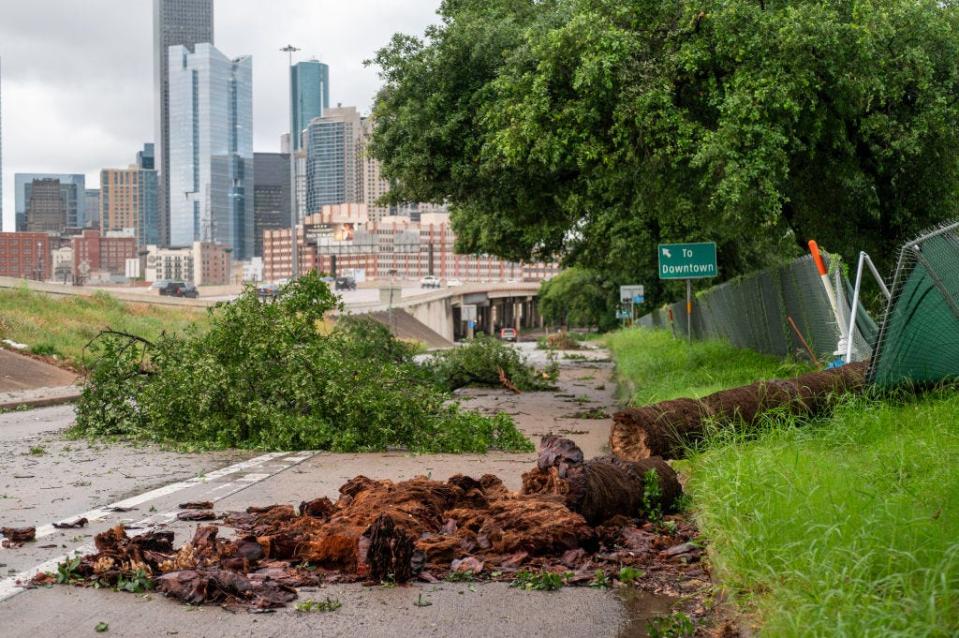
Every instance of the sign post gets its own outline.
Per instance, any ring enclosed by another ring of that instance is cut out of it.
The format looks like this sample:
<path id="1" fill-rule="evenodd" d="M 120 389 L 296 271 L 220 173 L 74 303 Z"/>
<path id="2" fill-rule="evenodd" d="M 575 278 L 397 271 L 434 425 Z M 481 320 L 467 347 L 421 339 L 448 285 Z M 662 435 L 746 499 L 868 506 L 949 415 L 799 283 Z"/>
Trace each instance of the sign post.
<path id="1" fill-rule="evenodd" d="M 675 280 L 682 279 L 686 280 L 687 335 L 690 342 L 692 337 L 692 279 L 715 278 L 718 274 L 717 251 L 715 242 L 697 243 L 661 244 L 658 248 L 658 271 L 660 280 Z"/>
<path id="2" fill-rule="evenodd" d="M 642 304 L 645 300 L 645 290 L 643 285 L 622 285 L 620 288 L 620 300 L 622 305 L 629 304 L 629 312 L 628 316 L 631 326 L 635 321 L 635 306 Z"/>

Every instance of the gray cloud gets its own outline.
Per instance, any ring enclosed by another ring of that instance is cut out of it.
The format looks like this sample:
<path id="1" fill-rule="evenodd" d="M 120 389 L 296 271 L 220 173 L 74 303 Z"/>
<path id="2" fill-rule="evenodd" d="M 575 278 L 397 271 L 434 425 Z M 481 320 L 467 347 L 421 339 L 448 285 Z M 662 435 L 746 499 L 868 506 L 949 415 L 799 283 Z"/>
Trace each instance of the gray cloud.
<path id="1" fill-rule="evenodd" d="M 3 230 L 12 230 L 14 213 L 13 173 L 20 172 L 85 172 L 88 184 L 97 184 L 101 167 L 126 167 L 144 142 L 153 141 L 152 1 L 148 0 L 0 0 L 0 58 L 2 62 L 3 181 Z M 315 57 L 331 65 L 331 100 L 368 111 L 379 83 L 375 70 L 361 64 L 395 32 L 420 33 L 436 19 L 435 12 L 440 0 L 319 2 L 315 0 L 216 0 L 215 38 L 217 47 L 229 56 L 254 55 L 254 129 L 256 150 L 278 151 L 280 134 L 287 130 L 287 57 L 278 50 L 289 42 L 301 48 L 301 59 Z"/>

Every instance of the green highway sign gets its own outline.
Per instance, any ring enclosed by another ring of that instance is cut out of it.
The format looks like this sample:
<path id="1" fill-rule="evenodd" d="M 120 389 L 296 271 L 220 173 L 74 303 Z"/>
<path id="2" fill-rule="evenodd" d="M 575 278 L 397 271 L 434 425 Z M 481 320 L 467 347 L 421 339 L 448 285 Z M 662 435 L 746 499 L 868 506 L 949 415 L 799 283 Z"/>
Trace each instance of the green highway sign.
<path id="1" fill-rule="evenodd" d="M 716 244 L 711 242 L 698 243 L 662 244 L 658 246 L 658 270 L 660 279 L 686 279 L 718 277 L 717 254 Z"/>

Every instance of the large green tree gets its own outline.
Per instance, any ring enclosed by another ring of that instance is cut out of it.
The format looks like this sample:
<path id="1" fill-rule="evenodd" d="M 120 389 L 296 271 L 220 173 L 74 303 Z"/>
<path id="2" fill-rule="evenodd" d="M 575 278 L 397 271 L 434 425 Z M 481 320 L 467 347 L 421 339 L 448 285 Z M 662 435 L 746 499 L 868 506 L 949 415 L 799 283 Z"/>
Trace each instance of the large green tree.
<path id="1" fill-rule="evenodd" d="M 555 257 L 596 270 L 617 283 L 645 282 L 653 302 L 677 291 L 657 285 L 654 246 L 659 241 L 716 240 L 724 278 L 797 254 L 810 237 L 851 260 L 864 248 L 889 271 L 898 243 L 926 226 L 955 215 L 959 167 L 959 14 L 955 0 L 445 0 L 439 8 L 440 23 L 428 30 L 424 40 L 399 34 L 374 57 L 385 81 L 373 109 L 377 123 L 372 146 L 400 200 L 449 202 L 461 250 L 519 259 Z"/>

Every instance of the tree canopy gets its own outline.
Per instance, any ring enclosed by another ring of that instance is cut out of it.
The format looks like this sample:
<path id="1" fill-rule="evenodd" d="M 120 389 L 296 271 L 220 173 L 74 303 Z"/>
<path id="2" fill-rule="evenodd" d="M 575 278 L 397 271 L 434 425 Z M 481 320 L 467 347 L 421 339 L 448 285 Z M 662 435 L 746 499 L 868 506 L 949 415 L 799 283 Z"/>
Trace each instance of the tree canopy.
<path id="1" fill-rule="evenodd" d="M 954 0 L 444 0 L 438 12 L 441 21 L 420 38 L 399 34 L 374 57 L 385 82 L 373 107 L 376 124 L 371 151 L 382 163 L 396 200 L 448 202 L 461 251 L 495 254 L 510 259 L 556 258 L 589 268 L 618 283 L 646 282 L 650 300 L 662 300 L 665 292 L 656 280 L 655 243 L 662 241 L 717 241 L 724 278 L 796 255 L 810 237 L 850 259 L 867 249 L 888 271 L 898 243 L 927 226 L 955 215 L 959 162 L 959 14 Z"/>

